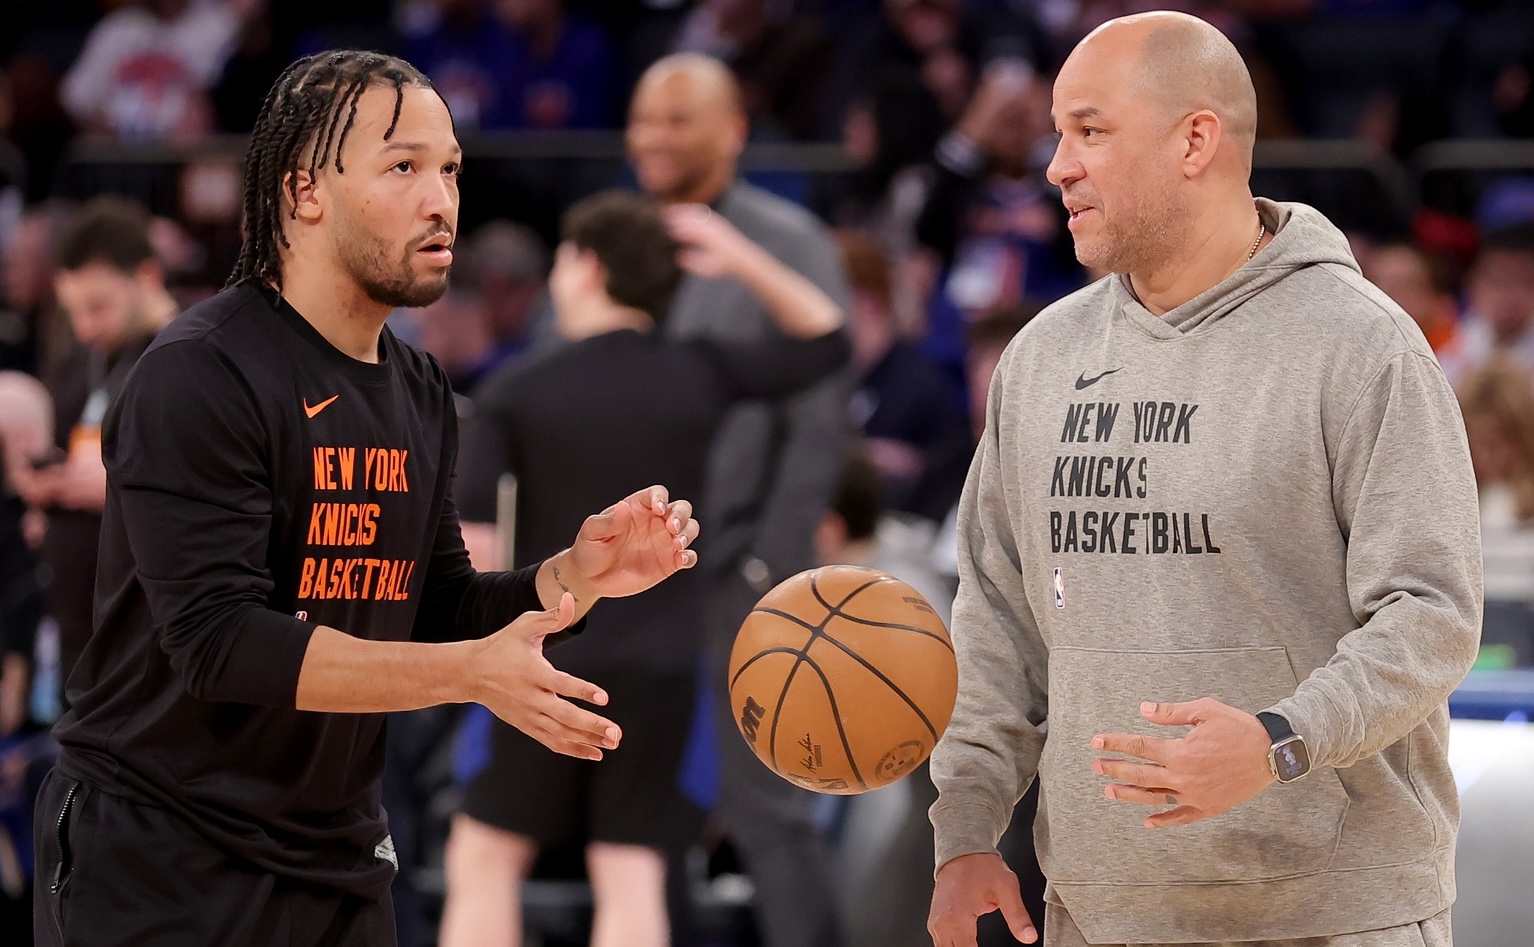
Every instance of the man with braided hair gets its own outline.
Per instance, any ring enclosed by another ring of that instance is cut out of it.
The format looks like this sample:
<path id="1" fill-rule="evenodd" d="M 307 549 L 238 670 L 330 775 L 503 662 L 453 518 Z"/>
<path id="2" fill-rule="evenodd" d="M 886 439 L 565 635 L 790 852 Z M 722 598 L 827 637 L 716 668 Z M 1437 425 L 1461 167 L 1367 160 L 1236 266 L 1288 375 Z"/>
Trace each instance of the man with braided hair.
<path id="1" fill-rule="evenodd" d="M 329 52 L 294 63 L 265 99 L 246 157 L 246 242 L 229 287 L 175 319 L 147 350 L 105 418 L 102 452 L 108 473 L 93 635 L 66 688 L 72 708 L 55 729 L 63 750 L 38 805 L 37 939 L 41 945 L 391 945 L 396 941 L 389 887 L 398 867 L 379 800 L 385 713 L 451 702 L 477 702 L 556 751 L 591 760 L 618 744 L 618 727 L 564 698 L 605 705 L 604 691 L 550 667 L 541 648 L 602 597 L 632 595 L 696 563 L 691 506 L 652 486 L 585 520 L 571 548 L 516 573 L 476 573 L 468 562 L 450 489 L 457 444 L 452 394 L 442 368 L 384 328 L 393 307 L 426 305 L 444 292 L 457 222 L 459 150 L 446 104 L 407 62 L 373 53 Z"/>

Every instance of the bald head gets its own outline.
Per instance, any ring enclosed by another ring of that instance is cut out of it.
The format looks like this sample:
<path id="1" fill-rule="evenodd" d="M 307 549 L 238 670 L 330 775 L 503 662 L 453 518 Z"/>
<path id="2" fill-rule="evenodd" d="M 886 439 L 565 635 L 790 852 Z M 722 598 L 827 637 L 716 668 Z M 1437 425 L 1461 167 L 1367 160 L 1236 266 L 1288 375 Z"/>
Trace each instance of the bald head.
<path id="1" fill-rule="evenodd" d="M 745 141 L 746 124 L 740 88 L 729 67 L 715 58 L 693 53 L 683 53 L 664 57 L 646 70 L 636 88 L 630 108 L 627 136 L 629 154 L 642 188 L 667 200 L 712 202 L 734 177 L 737 159 Z"/>
<path id="2" fill-rule="evenodd" d="M 1222 134 L 1240 165 L 1249 172 L 1257 125 L 1257 101 L 1250 73 L 1236 48 L 1224 34 L 1202 19 L 1184 13 L 1161 11 L 1132 15 L 1108 21 L 1087 36 L 1071 56 L 1109 56 L 1134 65 L 1129 75 L 1131 96 L 1159 110 L 1168 125 L 1204 109 L 1219 117 Z"/>
<path id="3" fill-rule="evenodd" d="M 712 57 L 697 53 L 677 53 L 665 57 L 652 64 L 642 75 L 636 88 L 635 100 L 646 94 L 688 97 L 697 106 L 716 111 L 722 118 L 743 114 L 743 105 L 740 87 L 733 73 L 725 63 Z"/>

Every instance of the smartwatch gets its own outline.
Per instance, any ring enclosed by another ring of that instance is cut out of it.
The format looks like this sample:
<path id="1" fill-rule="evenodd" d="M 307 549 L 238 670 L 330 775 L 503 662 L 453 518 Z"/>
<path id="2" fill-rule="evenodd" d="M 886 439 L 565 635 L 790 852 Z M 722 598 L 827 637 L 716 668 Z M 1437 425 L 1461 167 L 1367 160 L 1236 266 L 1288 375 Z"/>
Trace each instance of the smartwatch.
<path id="1" fill-rule="evenodd" d="M 1295 782 L 1311 770 L 1311 760 L 1304 738 L 1294 732 L 1287 719 L 1275 713 L 1264 712 L 1255 714 L 1270 736 L 1271 742 L 1268 758 L 1270 772 L 1279 783 Z"/>

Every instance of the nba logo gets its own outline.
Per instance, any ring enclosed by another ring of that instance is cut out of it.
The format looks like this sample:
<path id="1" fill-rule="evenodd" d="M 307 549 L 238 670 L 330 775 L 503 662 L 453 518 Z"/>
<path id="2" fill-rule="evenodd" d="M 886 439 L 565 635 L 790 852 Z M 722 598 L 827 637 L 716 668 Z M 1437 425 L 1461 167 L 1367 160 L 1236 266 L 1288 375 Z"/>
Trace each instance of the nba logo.
<path id="1" fill-rule="evenodd" d="M 295 617 L 300 621 L 304 621 L 308 620 L 308 615 L 307 611 L 300 610 L 295 613 Z M 1057 586 L 1058 584 L 1058 575 L 1057 577 Z"/>
<path id="2" fill-rule="evenodd" d="M 1062 570 L 1057 567 L 1053 569 L 1053 585 L 1055 604 L 1057 608 L 1063 609 L 1065 606 L 1063 576 Z"/>

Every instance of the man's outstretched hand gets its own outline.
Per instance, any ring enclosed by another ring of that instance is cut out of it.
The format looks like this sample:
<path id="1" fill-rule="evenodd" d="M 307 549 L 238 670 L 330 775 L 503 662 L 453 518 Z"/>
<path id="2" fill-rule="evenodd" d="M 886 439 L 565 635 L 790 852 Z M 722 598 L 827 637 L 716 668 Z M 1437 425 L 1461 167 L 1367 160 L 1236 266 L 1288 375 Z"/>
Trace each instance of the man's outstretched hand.
<path id="1" fill-rule="evenodd" d="M 652 486 L 628 497 L 600 513 L 586 518 L 571 548 L 547 561 L 537 577 L 544 602 L 557 601 L 559 595 L 567 592 L 574 597 L 578 612 L 585 612 L 598 598 L 630 596 L 646 590 L 681 570 L 693 567 L 699 559 L 690 547 L 699 534 L 699 524 L 692 517 L 692 504 L 686 500 L 671 501 L 665 486 Z"/>

